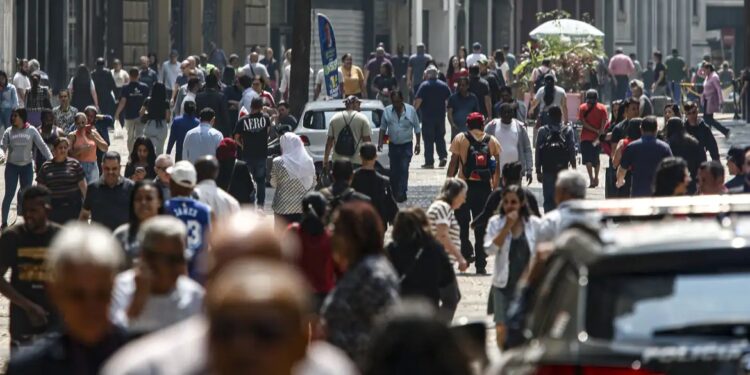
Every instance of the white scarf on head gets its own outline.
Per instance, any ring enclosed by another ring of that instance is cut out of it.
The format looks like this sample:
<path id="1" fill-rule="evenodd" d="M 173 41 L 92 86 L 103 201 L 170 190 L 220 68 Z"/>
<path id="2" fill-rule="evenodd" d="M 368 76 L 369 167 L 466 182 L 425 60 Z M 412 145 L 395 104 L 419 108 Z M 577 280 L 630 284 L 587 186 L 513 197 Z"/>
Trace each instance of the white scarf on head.
<path id="1" fill-rule="evenodd" d="M 281 157 L 287 170 L 291 176 L 300 180 L 305 187 L 311 187 L 314 181 L 315 175 L 315 166 L 312 158 L 307 152 L 300 137 L 293 133 L 288 132 L 281 136 L 280 143 L 282 153 Z"/>

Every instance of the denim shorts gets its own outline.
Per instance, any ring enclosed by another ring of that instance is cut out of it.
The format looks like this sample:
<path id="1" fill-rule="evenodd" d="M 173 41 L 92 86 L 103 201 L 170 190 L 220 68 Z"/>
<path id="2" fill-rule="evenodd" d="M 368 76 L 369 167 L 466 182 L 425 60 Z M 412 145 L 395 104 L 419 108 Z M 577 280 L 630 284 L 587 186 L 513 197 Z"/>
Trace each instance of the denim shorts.
<path id="1" fill-rule="evenodd" d="M 81 166 L 85 173 L 87 185 L 88 184 L 98 180 L 100 176 L 99 177 L 99 172 L 98 167 L 96 162 L 80 162 Z"/>

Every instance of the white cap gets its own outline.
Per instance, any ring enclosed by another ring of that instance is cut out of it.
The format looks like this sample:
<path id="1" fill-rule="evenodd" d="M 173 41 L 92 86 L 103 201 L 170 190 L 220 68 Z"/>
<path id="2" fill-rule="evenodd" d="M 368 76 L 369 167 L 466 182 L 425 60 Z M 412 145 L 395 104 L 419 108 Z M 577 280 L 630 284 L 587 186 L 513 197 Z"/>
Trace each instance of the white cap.
<path id="1" fill-rule="evenodd" d="M 177 162 L 174 166 L 168 167 L 166 171 L 170 176 L 172 181 L 183 187 L 192 188 L 196 185 L 197 181 L 197 174 L 193 164 L 185 160 Z"/>

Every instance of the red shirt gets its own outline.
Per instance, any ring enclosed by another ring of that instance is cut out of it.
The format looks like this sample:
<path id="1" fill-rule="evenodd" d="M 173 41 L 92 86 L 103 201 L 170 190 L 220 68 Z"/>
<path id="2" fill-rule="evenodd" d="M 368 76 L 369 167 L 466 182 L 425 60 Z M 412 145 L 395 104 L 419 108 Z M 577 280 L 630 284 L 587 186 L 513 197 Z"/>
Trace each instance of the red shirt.
<path id="1" fill-rule="evenodd" d="M 295 223 L 289 226 L 288 230 L 293 233 L 296 233 L 300 241 L 301 251 L 297 260 L 297 264 L 310 284 L 315 293 L 328 293 L 334 288 L 336 279 L 336 270 L 332 255 L 331 240 L 331 233 L 326 230 L 323 234 L 317 235 L 313 235 L 303 232 L 299 224 Z"/>
<path id="2" fill-rule="evenodd" d="M 579 112 L 578 116 L 579 120 L 597 129 L 601 129 L 602 123 L 607 121 L 607 109 L 603 104 L 597 103 L 593 108 L 589 110 L 589 105 L 586 102 L 579 107 Z M 584 127 L 581 133 L 581 141 L 593 141 L 599 138 L 599 134 L 589 130 Z"/>

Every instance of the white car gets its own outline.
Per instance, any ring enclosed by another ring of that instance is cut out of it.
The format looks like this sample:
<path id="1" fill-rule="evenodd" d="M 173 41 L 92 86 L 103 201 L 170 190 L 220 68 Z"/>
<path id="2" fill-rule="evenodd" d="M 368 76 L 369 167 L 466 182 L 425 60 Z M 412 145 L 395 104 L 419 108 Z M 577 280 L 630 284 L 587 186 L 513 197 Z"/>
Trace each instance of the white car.
<path id="1" fill-rule="evenodd" d="M 331 119 L 336 113 L 345 110 L 344 100 L 327 100 L 311 102 L 306 105 L 298 125 L 294 132 L 299 135 L 313 159 L 318 170 L 322 168 L 323 157 L 328 136 L 328 131 Z M 371 140 L 376 146 L 380 135 L 380 124 L 384 109 L 382 102 L 375 100 L 362 100 L 360 110 L 369 120 L 371 128 Z M 386 137 L 382 150 L 378 152 L 378 170 L 382 173 L 388 173 L 390 165 L 388 154 L 388 146 Z"/>

